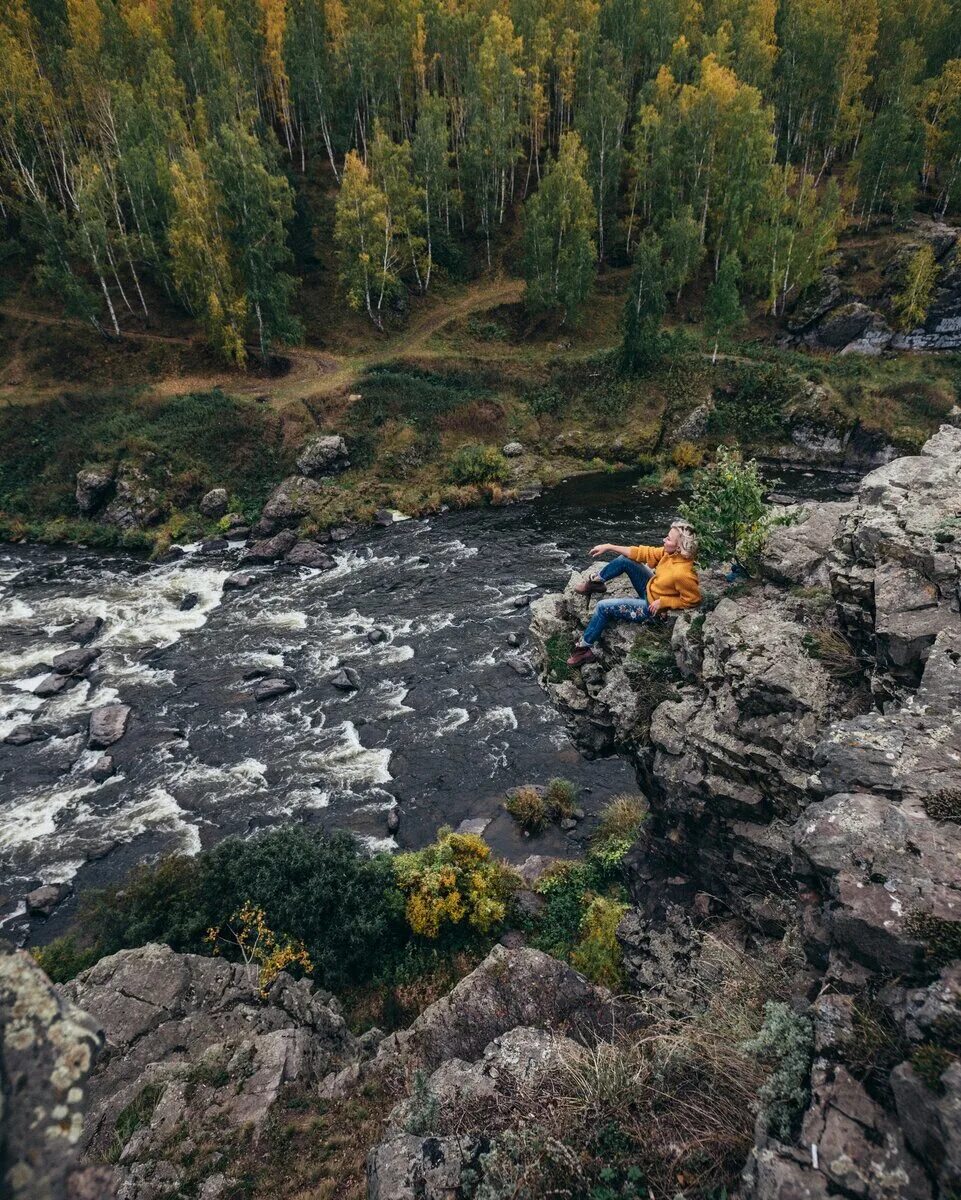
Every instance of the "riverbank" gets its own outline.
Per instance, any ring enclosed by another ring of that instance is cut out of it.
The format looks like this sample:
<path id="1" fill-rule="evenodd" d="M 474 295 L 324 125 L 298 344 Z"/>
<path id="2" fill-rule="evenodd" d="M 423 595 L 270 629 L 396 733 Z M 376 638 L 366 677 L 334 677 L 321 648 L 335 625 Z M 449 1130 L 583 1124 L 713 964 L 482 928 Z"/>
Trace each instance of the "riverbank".
<path id="1" fill-rule="evenodd" d="M 874 360 L 829 358 L 750 345 L 714 364 L 682 333 L 661 364 L 644 377 L 621 377 L 609 353 L 564 345 L 507 361 L 473 318 L 434 333 L 429 357 L 404 358 L 363 370 L 347 392 L 275 403 L 269 389 L 254 397 L 220 391 L 159 395 L 145 383 L 104 393 L 82 388 L 0 410 L 0 539 L 82 545 L 160 555 L 173 543 L 200 541 L 255 526 L 269 502 L 305 476 L 298 463 L 313 438 L 343 437 L 345 452 L 335 471 L 309 468 L 303 499 L 293 506 L 283 499 L 272 531 L 289 526 L 301 537 L 327 540 L 330 530 L 366 525 L 384 508 L 414 516 L 500 503 L 531 495 L 577 472 L 640 466 L 655 487 L 676 485 L 722 441 L 774 461 L 865 470 L 920 445 L 955 406 L 960 366 L 952 356 Z M 213 492 L 224 498 L 212 507 L 203 500 Z M 109 504 L 119 490 L 126 502 Z"/>

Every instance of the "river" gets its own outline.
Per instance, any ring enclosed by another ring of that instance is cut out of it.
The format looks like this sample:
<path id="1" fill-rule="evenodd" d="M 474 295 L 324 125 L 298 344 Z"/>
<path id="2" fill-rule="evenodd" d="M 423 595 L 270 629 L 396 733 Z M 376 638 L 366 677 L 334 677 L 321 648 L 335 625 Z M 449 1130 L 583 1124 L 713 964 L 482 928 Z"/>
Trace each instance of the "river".
<path id="1" fill-rule="evenodd" d="M 192 549 L 178 562 L 154 566 L 127 556 L 43 547 L 0 546 L 0 738 L 26 722 L 40 723 L 51 735 L 25 745 L 0 744 L 0 910 L 8 935 L 24 932 L 23 894 L 39 883 L 72 881 L 77 891 L 117 879 L 139 860 L 170 851 L 196 852 L 225 836 L 293 820 L 351 829 L 374 848 L 422 846 L 441 825 L 477 821 L 497 850 L 516 860 L 530 852 L 575 854 L 607 798 L 636 787 L 632 772 L 618 759 L 587 761 L 577 753 L 527 665 L 529 611 L 521 598 L 560 588 L 596 541 L 658 541 L 675 508 L 676 497 L 642 492 L 624 474 L 578 477 L 530 503 L 409 520 L 365 533 L 336 548 L 336 568 L 323 572 L 255 568 L 260 578 L 249 590 L 223 592 L 223 580 L 236 568 L 242 546 L 211 556 Z M 523 783 L 543 783 L 557 774 L 577 784 L 587 817 L 569 836 L 554 827 L 534 840 L 522 837 L 501 806 L 506 792 Z M 47 701 L 32 694 L 54 655 L 72 647 L 69 629 L 91 615 L 105 622 L 93 645 L 102 652 L 89 676 Z M 88 774 L 97 754 L 86 749 L 88 713 L 112 701 L 133 707 L 127 735 L 111 749 L 117 770 L 99 783 Z M 779 482 L 780 490 L 810 498 L 832 495 L 835 479 L 793 471 Z M 281 672 L 296 680 L 296 691 L 262 703 L 254 701 L 255 676 Z M 338 691 L 330 679 L 341 666 L 355 669 L 361 686 L 354 692 Z M 402 818 L 395 838 L 386 832 L 386 813 L 396 802 Z M 48 925 L 59 928 L 71 903 Z"/>

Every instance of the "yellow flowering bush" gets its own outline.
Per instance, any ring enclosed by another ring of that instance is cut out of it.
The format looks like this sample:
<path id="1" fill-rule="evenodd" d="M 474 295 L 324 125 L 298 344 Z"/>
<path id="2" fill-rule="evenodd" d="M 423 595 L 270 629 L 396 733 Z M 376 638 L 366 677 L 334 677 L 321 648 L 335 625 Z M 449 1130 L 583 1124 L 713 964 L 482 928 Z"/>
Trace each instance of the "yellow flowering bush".
<path id="1" fill-rule="evenodd" d="M 303 974 L 312 974 L 313 966 L 308 953 L 302 942 L 296 939 L 280 939 L 268 926 L 263 909 L 248 902 L 229 919 L 225 926 L 209 928 L 205 939 L 213 948 L 215 954 L 219 952 L 221 942 L 239 949 L 243 962 L 257 967 L 259 992 L 262 999 L 266 999 L 269 989 L 281 971 L 293 966 L 299 967 Z"/>
<path id="2" fill-rule="evenodd" d="M 398 855 L 394 861 L 395 879 L 405 901 L 406 919 L 415 934 L 434 940 L 443 933 L 465 926 L 480 933 L 488 933 L 505 919 L 509 898 L 516 885 L 516 877 L 505 864 L 491 857 L 491 849 L 481 837 L 473 834 L 459 834 L 444 826 L 439 832 L 437 841 L 419 851 Z"/>

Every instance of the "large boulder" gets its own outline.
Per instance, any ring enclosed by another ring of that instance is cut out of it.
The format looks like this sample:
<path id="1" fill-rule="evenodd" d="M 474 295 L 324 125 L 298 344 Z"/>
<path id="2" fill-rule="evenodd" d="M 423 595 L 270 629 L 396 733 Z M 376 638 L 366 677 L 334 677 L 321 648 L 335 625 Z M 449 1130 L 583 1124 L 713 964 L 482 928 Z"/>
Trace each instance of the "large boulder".
<path id="1" fill-rule="evenodd" d="M 106 749 L 121 739 L 126 732 L 131 710 L 130 706 L 121 704 L 109 704 L 95 709 L 91 712 L 89 722 L 88 745 L 90 749 Z"/>
<path id="2" fill-rule="evenodd" d="M 257 531 L 265 537 L 283 527 L 295 524 L 310 513 L 312 505 L 323 492 L 322 484 L 302 474 L 285 478 L 272 492 L 263 509 Z"/>
<path id="3" fill-rule="evenodd" d="M 201 515 L 209 519 L 218 519 L 226 515 L 229 501 L 226 489 L 222 488 L 213 488 L 204 495 L 200 501 L 199 508 Z"/>
<path id="4" fill-rule="evenodd" d="M 343 437 L 339 435 L 317 435 L 309 439 L 302 448 L 297 458 L 297 467 L 301 475 L 313 478 L 346 470 L 350 465 L 347 445 Z"/>
<path id="5" fill-rule="evenodd" d="M 165 511 L 165 503 L 159 492 L 152 486 L 144 472 L 135 466 L 123 465 L 118 472 L 114 496 L 102 513 L 101 520 L 124 530 L 144 529 L 161 521 Z"/>
<path id="6" fill-rule="evenodd" d="M 295 981 L 283 971 L 263 994 L 258 983 L 257 968 L 194 955 L 177 954 L 167 946 L 149 945 L 105 958 L 62 988 L 63 996 L 90 1014 L 105 1031 L 105 1046 L 88 1087 L 89 1106 L 79 1141 L 88 1156 L 102 1156 L 108 1149 L 133 1180 L 159 1169 L 176 1184 L 190 1146 L 218 1145 L 223 1131 L 246 1128 L 256 1137 L 263 1128 L 284 1085 L 294 1082 L 308 1086 L 357 1051 L 335 1000 L 305 980 Z M 132 1105 L 139 1117 L 135 1127 L 117 1120 Z M 122 1129 L 123 1145 L 115 1141 Z"/>
<path id="7" fill-rule="evenodd" d="M 897 1124 L 842 1067 L 827 1067 L 814 1070 L 812 1081 L 813 1100 L 804 1117 L 799 1148 L 765 1140 L 752 1154 L 744 1177 L 742 1193 L 744 1200 L 820 1200 L 839 1195 L 865 1200 L 930 1200 L 933 1191 L 921 1164 L 913 1157 Z"/>
<path id="8" fill-rule="evenodd" d="M 105 1198 L 113 1195 L 109 1169 L 80 1167 L 79 1158 L 88 1081 L 104 1039 L 97 1022 L 56 990 L 31 955 L 0 942 L 0 1193 L 12 1200 L 65 1200 L 69 1196 L 90 1195 Z"/>
<path id="9" fill-rule="evenodd" d="M 113 469 L 109 467 L 94 467 L 80 470 L 76 477 L 75 495 L 78 508 L 82 516 L 88 517 L 94 515 L 106 502 L 113 490 L 114 484 L 114 476 Z"/>
<path id="10" fill-rule="evenodd" d="M 297 535 L 291 530 L 283 530 L 270 537 L 253 542 L 246 548 L 241 558 L 241 563 L 264 563 L 273 562 L 283 557 L 297 545 Z"/>

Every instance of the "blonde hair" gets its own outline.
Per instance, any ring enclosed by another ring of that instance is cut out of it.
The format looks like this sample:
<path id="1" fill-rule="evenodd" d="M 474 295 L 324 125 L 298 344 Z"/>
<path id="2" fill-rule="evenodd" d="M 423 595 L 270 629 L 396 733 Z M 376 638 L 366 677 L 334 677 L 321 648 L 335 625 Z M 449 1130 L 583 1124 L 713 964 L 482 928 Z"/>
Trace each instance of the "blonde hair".
<path id="1" fill-rule="evenodd" d="M 671 529 L 678 530 L 678 552 L 684 557 L 691 560 L 695 559 L 698 551 L 698 541 L 696 533 L 690 523 L 683 519 L 679 519 L 672 522 Z"/>

